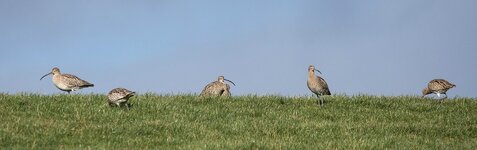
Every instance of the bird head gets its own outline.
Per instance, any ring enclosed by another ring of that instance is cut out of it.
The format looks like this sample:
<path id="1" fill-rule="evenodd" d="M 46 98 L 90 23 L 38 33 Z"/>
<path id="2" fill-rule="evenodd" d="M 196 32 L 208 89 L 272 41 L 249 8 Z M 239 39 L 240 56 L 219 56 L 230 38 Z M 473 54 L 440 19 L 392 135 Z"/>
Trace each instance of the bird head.
<path id="1" fill-rule="evenodd" d="M 422 96 L 420 97 L 423 97 L 427 95 L 432 93 L 429 88 L 428 89 L 427 87 L 423 89 L 422 92 Z"/>
<path id="2" fill-rule="evenodd" d="M 60 74 L 60 69 L 56 67 L 54 67 L 51 72 L 48 73 L 41 77 L 40 80 L 41 80 L 45 77 L 49 75 L 54 74 L 52 75 Z"/>
<path id="3" fill-rule="evenodd" d="M 318 68 L 317 70 L 314 65 L 310 65 L 308 69 L 309 72 L 313 72 L 316 71 L 321 74 L 322 74 L 320 70 L 319 72 Z"/>
<path id="4" fill-rule="evenodd" d="M 235 84 L 231 81 L 227 79 L 224 78 L 224 76 L 219 76 L 218 79 L 218 81 L 225 84 L 225 81 L 227 81 L 234 85 L 235 87 Z"/>

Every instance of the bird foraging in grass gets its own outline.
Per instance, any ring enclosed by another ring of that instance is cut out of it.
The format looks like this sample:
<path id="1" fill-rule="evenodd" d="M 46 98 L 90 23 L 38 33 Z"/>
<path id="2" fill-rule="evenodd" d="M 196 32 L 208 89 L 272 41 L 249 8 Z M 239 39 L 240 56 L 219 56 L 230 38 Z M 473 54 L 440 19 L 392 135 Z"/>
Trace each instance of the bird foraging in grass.
<path id="1" fill-rule="evenodd" d="M 434 79 L 429 82 L 427 87 L 422 90 L 422 97 L 425 97 L 426 95 L 434 93 L 437 94 L 438 98 L 442 97 L 441 96 L 441 94 L 445 95 L 446 96 L 441 99 L 443 100 L 447 98 L 447 96 L 446 92 L 450 89 L 457 86 L 444 79 Z"/>
<path id="2" fill-rule="evenodd" d="M 130 91 L 124 88 L 116 88 L 112 90 L 108 93 L 108 102 L 110 106 L 119 106 L 117 107 L 126 106 L 129 110 L 130 105 L 128 102 L 129 98 L 135 95 L 135 92 Z"/>

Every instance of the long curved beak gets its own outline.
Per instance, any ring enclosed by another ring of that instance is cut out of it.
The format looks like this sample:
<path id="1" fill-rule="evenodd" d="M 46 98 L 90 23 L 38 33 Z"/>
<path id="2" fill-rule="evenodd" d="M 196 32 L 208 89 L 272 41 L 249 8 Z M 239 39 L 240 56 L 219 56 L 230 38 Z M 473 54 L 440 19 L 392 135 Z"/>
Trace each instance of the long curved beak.
<path id="1" fill-rule="evenodd" d="M 316 71 L 321 74 L 323 74 L 317 69 L 314 70 Z"/>
<path id="2" fill-rule="evenodd" d="M 233 82 L 227 79 L 224 79 L 224 80 L 229 82 L 235 86 L 236 86 Z"/>
<path id="3" fill-rule="evenodd" d="M 41 80 L 45 77 L 54 73 L 51 72 L 41 77 L 40 80 Z"/>

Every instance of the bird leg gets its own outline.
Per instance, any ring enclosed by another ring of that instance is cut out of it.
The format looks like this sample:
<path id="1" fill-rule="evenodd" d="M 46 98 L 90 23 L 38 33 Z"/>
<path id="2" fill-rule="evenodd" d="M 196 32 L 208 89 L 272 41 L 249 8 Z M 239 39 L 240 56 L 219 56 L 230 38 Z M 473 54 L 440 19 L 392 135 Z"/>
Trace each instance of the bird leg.
<path id="1" fill-rule="evenodd" d="M 317 96 L 317 104 L 321 106 L 323 105 L 323 101 L 322 96 L 321 98 L 318 94 Z"/>
<path id="2" fill-rule="evenodd" d="M 129 109 L 130 111 L 130 104 L 129 103 L 125 103 L 125 105 L 128 111 Z"/>
<path id="3" fill-rule="evenodd" d="M 324 103 L 324 98 L 322 97 L 320 97 L 320 105 L 321 107 Z"/>

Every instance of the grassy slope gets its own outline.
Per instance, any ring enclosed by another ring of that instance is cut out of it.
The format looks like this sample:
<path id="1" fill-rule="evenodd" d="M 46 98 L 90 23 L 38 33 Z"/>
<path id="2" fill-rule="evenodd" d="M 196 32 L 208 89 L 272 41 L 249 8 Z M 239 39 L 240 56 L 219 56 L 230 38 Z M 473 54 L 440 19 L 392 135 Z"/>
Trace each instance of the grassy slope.
<path id="1" fill-rule="evenodd" d="M 185 149 L 224 148 L 254 149 L 259 148 L 271 149 L 286 148 L 346 148 L 390 148 L 471 149 L 477 147 L 477 100 L 464 98 L 451 99 L 442 105 L 433 100 L 411 97 L 341 96 L 328 97 L 324 107 L 316 106 L 315 100 L 306 98 L 292 98 L 273 96 L 258 97 L 254 96 L 235 97 L 228 99 L 200 99 L 192 95 L 164 96 L 148 94 L 133 97 L 130 102 L 135 106 L 129 111 L 118 108 L 111 108 L 105 103 L 106 95 L 57 95 L 49 96 L 29 94 L 8 95 L 0 93 L 0 114 L 2 118 L 0 125 L 0 147 L 21 148 L 77 148 L 81 147 L 100 148 L 181 148 Z"/>

